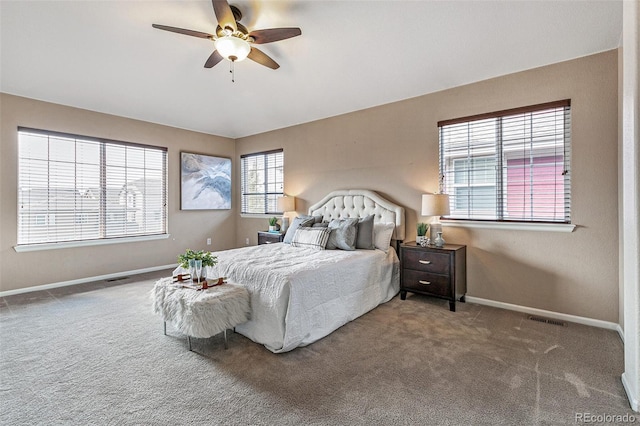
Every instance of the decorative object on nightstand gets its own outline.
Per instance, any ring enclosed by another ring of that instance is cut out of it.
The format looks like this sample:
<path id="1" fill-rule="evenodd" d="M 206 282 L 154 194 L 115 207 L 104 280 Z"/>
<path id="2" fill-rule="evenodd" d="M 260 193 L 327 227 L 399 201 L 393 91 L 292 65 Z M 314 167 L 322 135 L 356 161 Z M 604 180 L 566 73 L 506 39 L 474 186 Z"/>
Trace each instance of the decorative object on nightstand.
<path id="1" fill-rule="evenodd" d="M 430 226 L 426 223 L 420 222 L 421 223 L 417 223 L 417 234 L 416 241 L 417 243 L 422 245 L 423 243 L 428 245 L 430 242 L 429 238 L 426 237 L 426 234 Z"/>
<path id="2" fill-rule="evenodd" d="M 442 248 L 428 247 L 423 247 L 414 242 L 400 244 L 400 259 L 401 267 L 400 290 L 401 299 L 405 301 L 407 291 L 442 298 L 448 300 L 451 311 L 455 311 L 455 304 L 456 300 L 464 301 L 466 290 L 466 245 L 445 244 Z"/>
<path id="3" fill-rule="evenodd" d="M 282 242 L 285 234 L 281 232 L 276 232 L 258 231 L 258 245 L 275 243 Z"/>
<path id="4" fill-rule="evenodd" d="M 295 211 L 295 197 L 285 195 L 277 198 L 277 206 L 278 210 L 283 212 L 282 221 L 281 231 L 285 233 L 289 225 L 289 219 L 287 215 L 288 211 L 289 212 Z"/>
<path id="5" fill-rule="evenodd" d="M 269 225 L 269 232 L 274 232 L 279 230 L 277 227 L 277 219 L 276 217 L 272 217 L 268 219 Z"/>
<path id="6" fill-rule="evenodd" d="M 422 202 L 421 215 L 436 217 L 430 225 L 430 239 L 432 243 L 434 243 L 439 232 L 442 233 L 442 226 L 439 219 L 440 216 L 448 215 L 450 211 L 449 195 L 445 194 L 422 194 Z M 440 235 L 441 239 L 442 235 Z"/>

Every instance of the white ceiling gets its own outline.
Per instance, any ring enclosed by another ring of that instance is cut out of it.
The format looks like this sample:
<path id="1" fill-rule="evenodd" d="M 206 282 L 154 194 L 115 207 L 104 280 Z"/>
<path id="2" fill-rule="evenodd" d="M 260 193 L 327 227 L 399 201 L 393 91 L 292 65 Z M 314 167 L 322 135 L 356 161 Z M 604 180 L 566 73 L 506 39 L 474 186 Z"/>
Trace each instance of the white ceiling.
<path id="1" fill-rule="evenodd" d="M 1 46 L 0 88 L 3 92 L 206 133 L 236 138 L 354 111 L 618 47 L 622 28 L 622 0 L 598 1 L 284 1 L 230 0 L 245 14 L 241 22 L 251 29 L 297 26 L 303 30 L 300 37 L 258 46 L 282 66 L 275 71 L 248 60 L 235 64 L 236 83 L 232 83 L 226 60 L 209 70 L 202 66 L 214 49 L 211 41 L 154 29 L 150 24 L 154 23 L 214 33 L 216 24 L 211 1 L 25 1 L 0 0 Z"/>

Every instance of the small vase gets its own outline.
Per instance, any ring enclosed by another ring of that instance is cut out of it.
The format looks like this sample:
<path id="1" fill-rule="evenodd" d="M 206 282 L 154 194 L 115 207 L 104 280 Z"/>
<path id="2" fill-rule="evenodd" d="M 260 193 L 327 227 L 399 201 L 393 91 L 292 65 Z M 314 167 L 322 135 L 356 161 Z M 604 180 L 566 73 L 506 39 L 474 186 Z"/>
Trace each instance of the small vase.
<path id="1" fill-rule="evenodd" d="M 276 227 L 274 226 L 269 226 L 269 232 L 273 232 L 276 231 Z"/>
<path id="2" fill-rule="evenodd" d="M 416 242 L 417 244 L 421 244 L 425 239 L 425 236 L 417 236 L 416 238 Z"/>
<path id="3" fill-rule="evenodd" d="M 197 284 L 196 273 L 196 260 L 194 259 L 190 259 L 188 260 L 189 268 L 189 272 L 191 276 L 191 283 L 193 284 Z"/>
<path id="4" fill-rule="evenodd" d="M 445 242 L 445 241 L 442 237 L 442 232 L 437 232 L 437 235 L 434 241 L 434 245 L 438 248 L 442 248 L 444 246 Z"/>

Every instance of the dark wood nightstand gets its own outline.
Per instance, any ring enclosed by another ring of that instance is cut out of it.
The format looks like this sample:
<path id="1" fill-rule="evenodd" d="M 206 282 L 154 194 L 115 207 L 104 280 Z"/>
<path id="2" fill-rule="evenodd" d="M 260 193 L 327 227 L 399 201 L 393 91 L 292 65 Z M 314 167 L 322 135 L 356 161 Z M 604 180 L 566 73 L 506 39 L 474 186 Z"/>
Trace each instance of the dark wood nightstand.
<path id="1" fill-rule="evenodd" d="M 443 248 L 429 247 L 422 247 L 414 242 L 408 242 L 400 245 L 400 254 L 401 272 L 400 289 L 401 299 L 405 301 L 407 291 L 441 298 L 449 300 L 450 310 L 455 312 L 455 300 L 464 301 L 466 290 L 466 245 L 445 244 Z"/>
<path id="2" fill-rule="evenodd" d="M 258 231 L 258 245 L 265 244 L 269 244 L 273 243 L 282 242 L 284 238 L 284 234 L 280 232 L 275 233 L 277 232 Z"/>

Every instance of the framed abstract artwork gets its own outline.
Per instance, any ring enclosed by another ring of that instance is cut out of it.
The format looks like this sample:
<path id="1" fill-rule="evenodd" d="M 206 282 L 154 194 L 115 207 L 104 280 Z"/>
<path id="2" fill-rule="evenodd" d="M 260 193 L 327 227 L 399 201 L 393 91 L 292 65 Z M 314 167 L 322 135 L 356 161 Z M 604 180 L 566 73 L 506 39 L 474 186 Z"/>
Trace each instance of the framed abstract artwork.
<path id="1" fill-rule="evenodd" d="M 181 157 L 181 210 L 196 210 L 231 209 L 231 159 L 206 155 L 182 152 Z"/>

